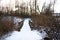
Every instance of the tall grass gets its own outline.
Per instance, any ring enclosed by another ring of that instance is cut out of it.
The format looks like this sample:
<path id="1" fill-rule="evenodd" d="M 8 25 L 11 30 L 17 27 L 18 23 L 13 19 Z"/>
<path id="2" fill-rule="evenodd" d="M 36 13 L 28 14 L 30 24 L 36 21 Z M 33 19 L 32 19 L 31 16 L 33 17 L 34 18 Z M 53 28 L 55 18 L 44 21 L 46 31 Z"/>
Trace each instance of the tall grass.
<path id="1" fill-rule="evenodd" d="M 14 26 L 12 22 L 8 21 L 1 21 L 0 19 L 0 35 L 7 34 L 5 33 L 12 32 Z"/>
<path id="2" fill-rule="evenodd" d="M 60 33 L 58 30 L 60 29 L 60 25 L 59 25 L 59 22 L 58 19 L 56 20 L 56 17 L 53 16 L 53 13 L 54 13 L 54 9 L 53 10 L 51 10 L 51 4 L 48 5 L 48 7 L 43 8 L 45 10 L 40 12 L 40 15 L 33 15 L 31 16 L 32 22 L 30 22 L 30 26 L 31 26 L 32 30 L 37 29 L 37 30 L 40 30 L 41 28 L 44 28 L 50 38 L 52 39 L 54 38 L 54 39 L 57 38 L 57 39 L 60 38 L 60 36 L 58 36 L 59 34 L 57 34 L 58 32 Z M 55 34 L 54 32 L 56 32 Z M 56 35 L 55 35 L 56 34 Z"/>

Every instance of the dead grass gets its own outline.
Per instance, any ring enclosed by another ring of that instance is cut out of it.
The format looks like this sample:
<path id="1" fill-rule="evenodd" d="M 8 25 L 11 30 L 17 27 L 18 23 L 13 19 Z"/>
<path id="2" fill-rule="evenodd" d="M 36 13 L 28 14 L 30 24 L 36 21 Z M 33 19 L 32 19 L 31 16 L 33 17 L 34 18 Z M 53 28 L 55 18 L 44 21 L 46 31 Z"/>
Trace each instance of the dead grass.
<path id="1" fill-rule="evenodd" d="M 6 21 L 0 21 L 0 34 L 2 35 L 7 33 L 13 30 L 13 26 L 14 27 L 12 22 Z"/>

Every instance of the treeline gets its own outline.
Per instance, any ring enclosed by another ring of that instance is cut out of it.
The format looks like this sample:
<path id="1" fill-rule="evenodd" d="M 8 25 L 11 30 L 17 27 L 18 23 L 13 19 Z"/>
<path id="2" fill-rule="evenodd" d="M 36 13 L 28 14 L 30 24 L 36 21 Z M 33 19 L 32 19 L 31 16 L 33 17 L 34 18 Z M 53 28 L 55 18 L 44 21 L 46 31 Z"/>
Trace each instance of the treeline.
<path id="1" fill-rule="evenodd" d="M 38 3 L 37 5 L 37 0 L 34 0 L 32 3 L 32 0 L 28 3 L 29 4 L 23 3 L 20 5 L 16 5 L 14 10 L 9 9 L 9 7 L 4 8 L 6 9 L 2 8 L 2 10 L 0 12 L 0 16 L 1 14 L 6 15 L 18 15 L 18 16 L 23 14 L 24 15 L 28 15 L 26 14 L 31 15 L 40 15 L 42 11 L 44 14 L 45 9 L 49 10 L 49 9 L 45 8 L 47 7 L 45 4 L 47 3 L 44 3 L 41 11 L 40 11 Z M 50 11 L 54 11 L 55 10 L 51 10 L 52 5 L 54 7 L 55 1 L 54 1 L 53 5 L 51 2 L 48 6 L 51 8 L 50 9 Z M 54 8 L 53 8 L 53 9 L 54 9 Z"/>

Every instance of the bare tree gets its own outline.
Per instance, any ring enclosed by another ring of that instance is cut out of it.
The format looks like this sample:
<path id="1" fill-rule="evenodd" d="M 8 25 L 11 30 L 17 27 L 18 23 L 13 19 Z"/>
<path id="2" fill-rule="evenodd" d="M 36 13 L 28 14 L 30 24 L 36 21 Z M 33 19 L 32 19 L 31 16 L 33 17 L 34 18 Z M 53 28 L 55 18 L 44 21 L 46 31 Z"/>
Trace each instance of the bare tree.
<path id="1" fill-rule="evenodd" d="M 37 0 L 35 0 L 35 16 L 36 14 L 36 10 Z"/>

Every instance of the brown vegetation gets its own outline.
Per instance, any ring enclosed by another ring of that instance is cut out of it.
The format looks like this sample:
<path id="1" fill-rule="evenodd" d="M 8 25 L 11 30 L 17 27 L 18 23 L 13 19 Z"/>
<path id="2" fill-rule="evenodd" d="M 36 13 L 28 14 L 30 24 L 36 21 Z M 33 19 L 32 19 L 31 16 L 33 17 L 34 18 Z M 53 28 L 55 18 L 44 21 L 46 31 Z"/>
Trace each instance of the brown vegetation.
<path id="1" fill-rule="evenodd" d="M 13 30 L 13 26 L 14 27 L 12 22 L 6 21 L 0 21 L 0 35 L 5 34 Z"/>
<path id="2" fill-rule="evenodd" d="M 53 10 L 51 10 L 51 4 L 50 3 L 48 7 L 42 9 L 44 9 L 44 11 L 40 12 L 40 15 L 33 15 L 31 17 L 32 22 L 30 21 L 30 26 L 33 31 L 34 29 L 40 30 L 42 28 L 46 29 L 44 31 L 46 31 L 49 37 L 50 37 L 50 39 L 53 39 L 54 38 L 54 40 L 58 39 L 57 40 L 60 38 L 60 34 L 59 34 L 60 32 L 58 30 L 60 30 L 60 24 L 59 24 L 59 21 L 58 21 L 59 19 L 53 16 L 53 13 L 54 13 L 54 9 Z M 58 36 L 59 35 L 59 36 Z"/>

